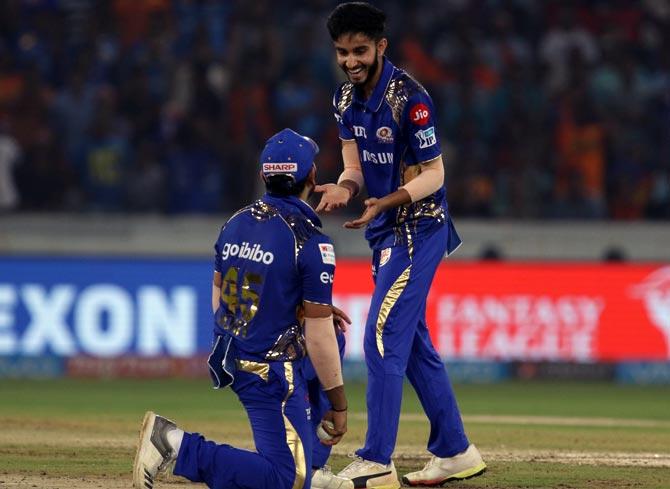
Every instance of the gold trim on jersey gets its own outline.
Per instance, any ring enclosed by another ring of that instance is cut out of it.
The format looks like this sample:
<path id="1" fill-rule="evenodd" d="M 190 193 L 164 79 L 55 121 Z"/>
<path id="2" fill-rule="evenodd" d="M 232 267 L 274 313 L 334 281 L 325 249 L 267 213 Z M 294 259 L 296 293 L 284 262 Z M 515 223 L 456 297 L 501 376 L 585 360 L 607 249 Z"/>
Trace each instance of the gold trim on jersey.
<path id="1" fill-rule="evenodd" d="M 401 119 L 402 115 L 410 96 L 419 91 L 423 92 L 424 94 L 428 95 L 427 91 L 420 83 L 405 72 L 402 75 L 391 80 L 385 93 L 384 98 L 391 109 L 391 113 L 394 120 L 397 125 L 402 129 Z"/>
<path id="2" fill-rule="evenodd" d="M 293 395 L 294 389 L 294 377 L 293 366 L 291 362 L 284 362 L 285 373 L 285 377 L 288 384 L 288 392 L 282 404 L 282 413 L 284 421 L 286 433 L 286 441 L 294 460 L 296 473 L 294 483 L 292 489 L 302 489 L 306 480 L 307 472 L 305 453 L 303 444 L 297 431 L 288 418 L 285 413 L 286 404 L 289 398 Z"/>
<path id="3" fill-rule="evenodd" d="M 413 259 L 414 249 L 414 245 L 413 238 L 409 225 L 410 224 L 406 222 L 404 226 L 406 235 L 407 242 L 408 254 L 410 261 Z M 414 221 L 415 223 L 415 229 L 416 227 L 416 221 Z"/>
<path id="4" fill-rule="evenodd" d="M 245 372 L 255 374 L 257 375 L 266 382 L 268 381 L 269 371 L 269 367 L 270 367 L 268 363 L 257 362 L 249 360 L 245 360 L 237 359 L 236 362 L 238 369 Z"/>
<path id="5" fill-rule="evenodd" d="M 445 220 L 444 208 L 434 200 L 435 192 L 421 200 L 402 205 L 397 212 L 396 226 L 400 226 L 407 221 L 425 217 L 435 218 L 439 220 Z M 434 161 L 442 155 L 436 157 L 414 165 L 408 165 L 403 161 L 400 167 L 400 186 L 404 185 L 410 182 L 422 172 L 421 165 Z M 409 228 L 405 231 L 409 232 Z"/>
<path id="6" fill-rule="evenodd" d="M 294 361 L 306 356 L 306 349 L 303 329 L 301 324 L 293 324 L 285 331 L 280 335 L 271 348 L 265 355 L 264 359 L 271 361 Z"/>
<path id="7" fill-rule="evenodd" d="M 397 78 L 391 80 L 385 93 L 385 99 L 391 110 L 392 116 L 396 124 L 400 127 L 402 127 L 401 122 L 401 117 L 406 104 L 408 100 L 408 95 L 407 90 L 404 90 L 405 80 L 401 78 Z"/>
<path id="8" fill-rule="evenodd" d="M 445 210 L 439 203 L 434 200 L 435 193 L 421 200 L 400 206 L 396 213 L 396 222 L 393 230 L 395 236 L 396 244 L 405 242 L 408 247 L 411 259 L 413 255 L 413 236 L 416 234 L 419 218 L 431 218 L 435 219 L 439 222 L 444 222 L 446 218 Z"/>
<path id="9" fill-rule="evenodd" d="M 276 208 L 266 203 L 261 200 L 257 200 L 248 208 L 251 212 L 252 217 L 253 217 L 257 220 L 262 221 L 270 219 L 279 214 Z"/>
<path id="10" fill-rule="evenodd" d="M 291 231 L 294 238 L 294 248 L 296 264 L 297 264 L 298 256 L 304 246 L 305 242 L 315 235 L 315 231 L 320 233 L 320 229 L 308 218 L 299 221 L 293 214 L 285 217 L 280 214 L 277 214 Z"/>
<path id="11" fill-rule="evenodd" d="M 378 350 L 383 359 L 384 356 L 384 348 L 382 338 L 385 325 L 390 312 L 408 283 L 411 269 L 411 263 L 395 281 L 388 291 L 381 305 L 376 324 L 376 342 Z"/>
<path id="12" fill-rule="evenodd" d="M 354 86 L 352 83 L 349 82 L 344 84 L 341 88 L 341 95 L 339 100 L 337 104 L 337 109 L 341 116 L 347 110 L 351 105 L 353 100 Z"/>

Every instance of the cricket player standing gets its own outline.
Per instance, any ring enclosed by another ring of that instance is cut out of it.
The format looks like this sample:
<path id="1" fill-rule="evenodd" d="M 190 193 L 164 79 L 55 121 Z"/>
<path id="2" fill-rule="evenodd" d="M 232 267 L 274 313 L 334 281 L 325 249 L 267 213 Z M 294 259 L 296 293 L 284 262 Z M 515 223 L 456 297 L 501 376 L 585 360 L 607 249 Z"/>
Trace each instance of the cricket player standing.
<path id="1" fill-rule="evenodd" d="M 433 456 L 422 470 L 404 475 L 403 482 L 410 485 L 439 485 L 447 481 L 468 478 L 483 473 L 486 467 L 476 447 L 469 443 L 446 371 L 431 341 L 425 319 L 426 299 L 436 270 L 443 256 L 452 253 L 461 243 L 448 212 L 444 183 L 444 170 L 432 101 L 425 89 L 405 72 L 395 67 L 383 56 L 388 43 L 384 35 L 385 13 L 367 3 L 353 2 L 338 5 L 328 18 L 327 26 L 335 47 L 337 62 L 350 80 L 338 88 L 333 99 L 334 113 L 342 143 L 344 170 L 336 184 L 318 185 L 315 190 L 324 194 L 316 210 L 327 212 L 346 205 L 365 183 L 369 197 L 361 218 L 345 223 L 345 227 L 357 229 L 367 225 L 365 234 L 373 253 L 372 267 L 375 286 L 365 329 L 364 348 L 368 372 L 367 398 L 368 424 L 365 446 L 357 451 L 358 458 L 337 475 L 353 479 L 356 488 L 394 489 L 400 486 L 391 456 L 396 442 L 404 375 L 409 378 L 430 421 L 431 430 L 427 448 Z"/>
<path id="2" fill-rule="evenodd" d="M 134 488 L 151 489 L 157 474 L 175 460 L 174 473 L 195 482 L 204 482 L 209 488 L 310 489 L 314 426 L 310 420 L 303 360 L 309 350 L 310 361 L 327 397 L 329 408 L 323 417 L 335 426 L 323 428 L 333 437 L 324 443 L 337 444 L 347 430 L 347 407 L 334 321 L 348 320 L 332 303 L 332 286 L 335 268 L 335 256 L 332 242 L 320 231 L 321 221 L 305 200 L 315 186 L 314 158 L 319 149 L 313 141 L 285 128 L 269 139 L 261 155 L 261 174 L 268 191 L 262 198 L 234 214 L 223 227 L 216 243 L 212 297 L 215 312 L 214 347 L 208 360 L 211 377 L 216 388 L 230 385 L 246 409 L 254 436 L 256 453 L 206 440 L 200 434 L 184 432 L 168 419 L 147 411 L 145 416 L 133 470 Z M 331 488 L 346 489 L 352 488 L 351 481 L 333 475 Z"/>

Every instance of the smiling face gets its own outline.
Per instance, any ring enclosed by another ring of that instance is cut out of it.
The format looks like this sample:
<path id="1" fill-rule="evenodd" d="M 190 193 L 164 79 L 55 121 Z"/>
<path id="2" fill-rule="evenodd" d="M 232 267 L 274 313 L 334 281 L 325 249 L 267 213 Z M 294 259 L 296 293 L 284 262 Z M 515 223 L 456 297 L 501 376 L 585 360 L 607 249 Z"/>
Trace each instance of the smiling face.
<path id="1" fill-rule="evenodd" d="M 387 44 L 387 40 L 383 38 L 377 41 L 361 33 L 344 34 L 334 41 L 334 45 L 338 64 L 346 74 L 350 82 L 355 85 L 360 86 L 367 92 L 371 92 L 379 79 L 381 72 L 382 60 Z"/>

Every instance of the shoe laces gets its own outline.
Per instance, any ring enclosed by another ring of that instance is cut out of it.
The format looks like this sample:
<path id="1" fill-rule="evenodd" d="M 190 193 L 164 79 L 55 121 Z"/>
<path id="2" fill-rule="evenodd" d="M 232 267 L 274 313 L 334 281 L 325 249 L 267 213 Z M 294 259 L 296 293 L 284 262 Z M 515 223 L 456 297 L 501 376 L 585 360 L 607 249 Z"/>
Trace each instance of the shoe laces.
<path id="1" fill-rule="evenodd" d="M 384 465 L 373 461 L 366 460 L 359 456 L 354 453 L 348 454 L 348 457 L 354 460 L 342 470 L 338 475 L 344 477 L 348 477 L 348 475 L 362 469 L 384 467 Z"/>
<path id="2" fill-rule="evenodd" d="M 426 463 L 423 469 L 424 470 L 426 470 L 434 466 L 435 464 L 436 466 L 439 461 L 439 458 L 433 455 Z"/>
<path id="3" fill-rule="evenodd" d="M 347 454 L 349 458 L 354 460 L 346 466 L 340 473 L 341 476 L 347 476 L 347 474 L 354 472 L 362 468 L 366 465 L 366 461 L 354 453 Z"/>

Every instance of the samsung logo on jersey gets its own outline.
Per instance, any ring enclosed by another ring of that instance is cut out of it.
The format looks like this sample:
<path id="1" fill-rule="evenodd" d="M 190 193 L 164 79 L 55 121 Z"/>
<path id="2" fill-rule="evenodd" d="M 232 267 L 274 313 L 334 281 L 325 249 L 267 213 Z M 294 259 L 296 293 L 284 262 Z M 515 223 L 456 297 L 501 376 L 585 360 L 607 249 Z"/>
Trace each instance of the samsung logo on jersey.
<path id="1" fill-rule="evenodd" d="M 372 153 L 367 150 L 363 150 L 363 162 L 370 162 L 374 164 L 393 164 L 393 152 L 386 152 Z"/>
<path id="2" fill-rule="evenodd" d="M 266 252 L 261 249 L 260 245 L 256 244 L 250 246 L 248 242 L 244 242 L 240 245 L 236 244 L 225 243 L 222 248 L 221 254 L 223 260 L 227 260 L 230 257 L 236 257 L 249 260 L 267 265 L 271 264 L 275 258 L 272 252 Z"/>

